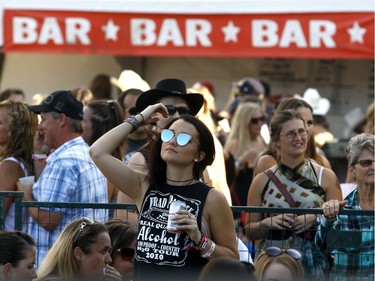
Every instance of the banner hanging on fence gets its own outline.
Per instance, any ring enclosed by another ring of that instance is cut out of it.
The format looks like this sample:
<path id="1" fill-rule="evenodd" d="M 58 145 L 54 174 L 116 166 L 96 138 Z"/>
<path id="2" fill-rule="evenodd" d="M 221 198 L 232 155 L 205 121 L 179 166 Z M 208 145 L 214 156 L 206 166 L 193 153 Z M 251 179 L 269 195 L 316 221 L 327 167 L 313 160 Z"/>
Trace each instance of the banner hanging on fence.
<path id="1" fill-rule="evenodd" d="M 264 14 L 175 14 L 110 13 L 71 11 L 26 10 L 4 10 L 4 52 L 66 53 L 106 54 L 132 56 L 228 57 L 317 58 L 361 58 L 374 59 L 374 13 L 350 13 L 346 12 L 334 13 Z"/>

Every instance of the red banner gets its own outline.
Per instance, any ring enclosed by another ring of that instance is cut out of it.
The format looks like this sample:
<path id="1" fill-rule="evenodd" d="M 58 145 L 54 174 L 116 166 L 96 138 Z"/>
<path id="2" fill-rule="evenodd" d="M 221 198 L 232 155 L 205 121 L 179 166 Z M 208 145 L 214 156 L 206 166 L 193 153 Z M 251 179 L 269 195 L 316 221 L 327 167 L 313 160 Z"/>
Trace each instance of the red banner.
<path id="1" fill-rule="evenodd" d="M 151 14 L 109 13 L 67 11 L 4 10 L 4 52 L 66 53 L 78 53 L 107 54 L 133 56 L 226 57 L 320 58 L 361 58 L 374 59 L 374 13 L 315 13 L 293 14 L 225 14 L 209 15 L 185 14 L 181 15 Z"/>

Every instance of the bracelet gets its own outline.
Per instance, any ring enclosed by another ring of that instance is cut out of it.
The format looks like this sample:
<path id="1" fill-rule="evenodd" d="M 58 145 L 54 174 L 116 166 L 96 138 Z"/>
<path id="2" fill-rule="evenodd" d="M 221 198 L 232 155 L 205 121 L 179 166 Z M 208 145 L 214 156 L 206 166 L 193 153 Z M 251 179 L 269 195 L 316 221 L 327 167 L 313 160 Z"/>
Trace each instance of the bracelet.
<path id="1" fill-rule="evenodd" d="M 202 234 L 202 238 L 201 238 L 200 242 L 196 248 L 197 250 L 201 252 L 205 250 L 208 245 L 208 238 L 207 236 Z"/>
<path id="2" fill-rule="evenodd" d="M 212 243 L 210 248 L 207 253 L 203 254 L 201 254 L 202 259 L 203 258 L 207 258 L 211 257 L 216 247 L 216 244 L 212 241 L 211 241 Z"/>
<path id="3" fill-rule="evenodd" d="M 195 247 L 199 247 L 197 246 L 201 245 L 202 241 L 203 241 L 204 237 L 203 233 L 201 231 L 201 236 L 199 241 L 200 242 L 196 243 L 193 241 L 195 245 Z"/>
<path id="4" fill-rule="evenodd" d="M 48 154 L 32 154 L 32 159 L 37 162 L 42 162 L 46 160 L 48 156 L 46 155 Z"/>
<path id="5" fill-rule="evenodd" d="M 124 122 L 129 123 L 131 124 L 133 128 L 130 133 L 133 133 L 137 128 L 138 130 L 139 124 L 139 123 L 135 116 L 133 115 L 130 116 L 124 120 Z"/>
<path id="6" fill-rule="evenodd" d="M 142 113 L 140 113 L 138 114 L 142 117 L 142 121 L 138 123 L 140 123 L 140 125 L 144 124 L 145 120 L 145 119 Z"/>

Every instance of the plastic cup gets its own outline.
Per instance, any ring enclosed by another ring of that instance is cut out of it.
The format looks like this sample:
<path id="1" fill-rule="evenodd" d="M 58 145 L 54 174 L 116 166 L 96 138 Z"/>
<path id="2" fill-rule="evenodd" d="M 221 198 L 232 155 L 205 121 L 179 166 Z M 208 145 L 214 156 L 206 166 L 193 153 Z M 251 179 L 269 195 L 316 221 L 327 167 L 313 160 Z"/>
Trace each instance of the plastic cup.
<path id="1" fill-rule="evenodd" d="M 34 184 L 35 182 L 35 176 L 26 176 L 28 177 L 23 177 L 19 178 L 19 182 L 23 185 L 27 185 Z"/>

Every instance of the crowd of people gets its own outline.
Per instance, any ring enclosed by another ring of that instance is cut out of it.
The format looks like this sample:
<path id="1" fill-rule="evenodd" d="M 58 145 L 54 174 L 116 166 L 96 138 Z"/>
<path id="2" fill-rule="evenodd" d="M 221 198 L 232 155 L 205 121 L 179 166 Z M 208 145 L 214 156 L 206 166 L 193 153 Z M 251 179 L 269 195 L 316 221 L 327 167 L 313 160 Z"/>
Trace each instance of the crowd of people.
<path id="1" fill-rule="evenodd" d="M 369 118 L 363 133 L 353 134 L 347 145 L 348 177 L 355 188 L 344 194 L 341 184 L 324 152 L 324 144 L 317 143 L 314 133 L 314 124 L 317 116 L 324 116 L 329 109 L 326 103 L 319 103 L 310 97 L 319 97 L 315 88 L 307 90 L 305 96 L 284 97 L 271 109 L 267 102 L 269 85 L 254 78 L 244 78 L 234 84 L 226 106 L 221 112 L 216 107 L 213 87 L 209 82 L 196 83 L 189 89 L 181 79 L 170 78 L 159 81 L 154 88 L 144 88 L 146 82 L 141 79 L 142 87 L 114 90 L 106 76 L 98 75 L 89 88 L 55 91 L 36 104 L 27 106 L 22 90 L 9 88 L 0 95 L 0 191 L 23 191 L 26 202 L 130 203 L 136 205 L 136 211 L 83 207 L 73 208 L 57 207 L 29 207 L 22 212 L 22 231 L 15 230 L 15 207 L 11 197 L 5 201 L 5 230 L 0 230 L 0 280 L 127 280 L 197 280 L 201 281 L 220 280 L 374 280 L 374 216 L 341 213 L 342 210 L 374 210 L 374 142 L 373 105 L 369 106 Z M 236 217 L 230 206 L 255 207 L 263 211 L 252 211 Z M 322 216 L 316 212 L 298 213 L 297 209 L 321 209 Z M 35 182 L 25 183 L 22 179 L 31 175 Z M 353 237 L 346 242 L 345 235 Z M 276 207 L 287 211 L 277 212 Z"/>

